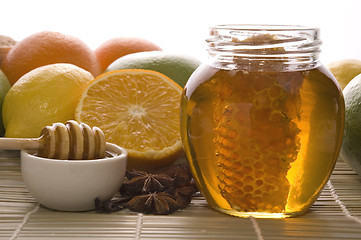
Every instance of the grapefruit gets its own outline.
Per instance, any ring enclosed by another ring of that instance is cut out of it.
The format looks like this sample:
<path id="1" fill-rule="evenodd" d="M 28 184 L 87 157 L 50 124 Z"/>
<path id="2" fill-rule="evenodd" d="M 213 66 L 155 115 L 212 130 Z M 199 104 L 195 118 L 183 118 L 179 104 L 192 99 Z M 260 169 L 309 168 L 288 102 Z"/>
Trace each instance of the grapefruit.
<path id="1" fill-rule="evenodd" d="M 196 68 L 200 65 L 200 61 L 192 56 L 179 54 L 170 53 L 162 51 L 153 51 L 151 52 L 143 52 L 131 54 L 125 56 L 118 59 L 111 64 L 109 66 L 106 71 L 110 71 L 122 69 L 140 69 L 151 70 L 159 72 L 165 75 L 176 82 L 182 87 L 184 87 L 189 78 Z"/>

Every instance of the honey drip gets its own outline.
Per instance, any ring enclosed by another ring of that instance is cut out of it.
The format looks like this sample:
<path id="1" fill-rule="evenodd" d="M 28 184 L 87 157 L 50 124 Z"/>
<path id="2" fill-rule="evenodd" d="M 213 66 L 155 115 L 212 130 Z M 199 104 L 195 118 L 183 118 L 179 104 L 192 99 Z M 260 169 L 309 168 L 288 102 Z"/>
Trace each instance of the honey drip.
<path id="1" fill-rule="evenodd" d="M 213 102 L 214 110 L 213 119 L 215 136 L 213 140 L 215 147 L 215 153 L 217 157 L 219 188 L 221 194 L 234 210 L 248 212 L 265 212 L 280 213 L 284 212 L 290 190 L 290 184 L 287 178 L 287 174 L 292 162 L 296 161 L 300 146 L 300 129 L 297 124 L 301 115 L 301 99 L 300 90 L 303 79 L 297 75 L 287 74 L 283 78 L 274 73 L 258 72 L 250 74 L 245 71 L 235 71 L 232 75 L 220 70 L 211 81 L 211 91 L 218 96 Z"/>

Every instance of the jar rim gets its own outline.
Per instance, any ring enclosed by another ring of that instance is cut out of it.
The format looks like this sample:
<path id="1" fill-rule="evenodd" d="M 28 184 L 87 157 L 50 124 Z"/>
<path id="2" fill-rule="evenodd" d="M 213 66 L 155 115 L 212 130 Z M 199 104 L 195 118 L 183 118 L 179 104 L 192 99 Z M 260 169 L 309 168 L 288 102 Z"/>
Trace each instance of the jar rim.
<path id="1" fill-rule="evenodd" d="M 262 66 L 262 69 L 267 68 L 297 69 L 312 68 L 319 64 L 318 59 L 322 42 L 319 35 L 319 29 L 297 25 L 282 25 L 260 24 L 224 24 L 222 25 L 216 25 L 210 28 L 210 36 L 205 40 L 208 44 L 208 56 L 213 65 L 229 68 L 241 65 L 247 65 L 258 66 Z"/>
<path id="2" fill-rule="evenodd" d="M 258 31 L 319 31 L 319 27 L 312 27 L 300 25 L 287 25 L 267 24 L 218 24 L 220 25 L 215 25 L 210 28 L 213 29 L 226 29 L 230 30 L 232 29 L 237 30 Z"/>

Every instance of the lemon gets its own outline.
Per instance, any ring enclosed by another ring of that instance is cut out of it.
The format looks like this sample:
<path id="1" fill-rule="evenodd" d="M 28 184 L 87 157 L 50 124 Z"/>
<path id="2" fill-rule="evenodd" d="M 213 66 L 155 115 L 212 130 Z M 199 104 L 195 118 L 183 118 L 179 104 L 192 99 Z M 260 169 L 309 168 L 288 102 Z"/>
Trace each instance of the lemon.
<path id="1" fill-rule="evenodd" d="M 117 70 L 105 73 L 97 77 L 85 90 L 80 100 L 76 111 L 75 120 L 79 122 L 83 122 L 91 126 L 96 126 L 102 129 L 105 135 L 107 141 L 118 145 L 125 148 L 128 153 L 128 169 L 147 170 L 158 168 L 168 165 L 177 160 L 182 151 L 182 147 L 180 133 L 180 101 L 182 89 L 179 85 L 164 75 L 155 71 L 136 69 L 126 69 L 122 70 Z"/>
<path id="2" fill-rule="evenodd" d="M 38 137 L 43 127 L 51 125 L 55 122 L 61 122 L 65 123 L 67 120 L 74 119 L 75 108 L 84 89 L 94 77 L 88 71 L 71 64 L 64 64 L 60 63 L 43 66 L 35 69 L 22 76 L 11 88 L 8 92 L 4 100 L 3 109 L 3 118 L 6 137 Z"/>
<path id="3" fill-rule="evenodd" d="M 360 60 L 352 59 L 344 59 L 346 60 L 342 60 L 336 61 L 331 63 L 327 66 L 330 71 L 335 77 L 342 89 L 344 89 L 347 84 L 356 76 L 361 73 L 361 62 Z"/>
<path id="4" fill-rule="evenodd" d="M 9 90 L 10 88 L 10 84 L 7 78 L 4 73 L 0 70 L 0 136 L 3 136 L 4 134 L 4 129 L 2 119 L 2 105 L 6 94 Z"/>
<path id="5" fill-rule="evenodd" d="M 343 91 L 344 96 L 345 100 L 345 126 L 343 140 L 340 155 L 343 160 L 356 172 L 361 175 L 361 149 L 360 145 L 361 139 L 361 74 L 350 81 Z"/>
<path id="6" fill-rule="evenodd" d="M 143 69 L 156 71 L 161 73 L 165 75 L 177 83 L 182 87 L 184 87 L 190 76 L 194 71 L 200 64 L 200 61 L 192 56 L 179 54 L 170 53 L 162 51 L 151 51 L 147 52 L 140 52 L 126 55 L 116 60 L 108 66 L 106 72 L 123 69 Z"/>

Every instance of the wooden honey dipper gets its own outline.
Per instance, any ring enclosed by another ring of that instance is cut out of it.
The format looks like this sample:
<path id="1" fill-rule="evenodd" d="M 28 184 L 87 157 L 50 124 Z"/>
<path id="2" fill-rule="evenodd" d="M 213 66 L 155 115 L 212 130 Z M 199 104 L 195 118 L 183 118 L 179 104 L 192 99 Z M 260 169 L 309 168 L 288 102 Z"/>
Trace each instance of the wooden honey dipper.
<path id="1" fill-rule="evenodd" d="M 42 129 L 40 138 L 0 138 L 0 149 L 13 150 L 18 150 L 22 149 L 29 150 L 37 150 L 40 157 L 56 159 L 74 159 L 78 160 L 83 159 L 97 159 L 105 157 L 105 149 L 106 143 L 104 134 L 100 128 L 96 127 L 90 128 L 87 124 L 81 123 L 80 124 L 75 121 L 71 120 L 65 123 L 67 124 L 59 123 L 55 123 L 51 126 L 47 126 Z"/>

